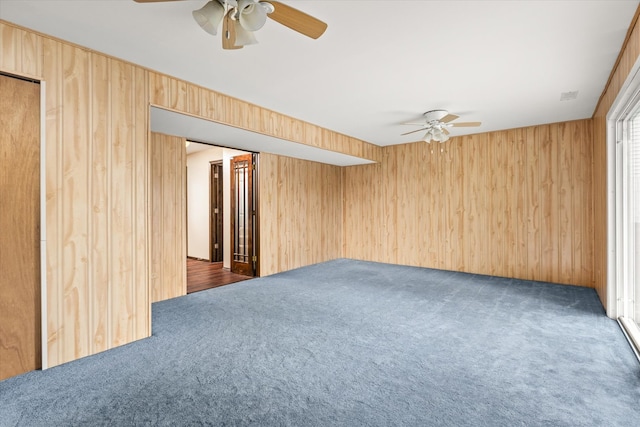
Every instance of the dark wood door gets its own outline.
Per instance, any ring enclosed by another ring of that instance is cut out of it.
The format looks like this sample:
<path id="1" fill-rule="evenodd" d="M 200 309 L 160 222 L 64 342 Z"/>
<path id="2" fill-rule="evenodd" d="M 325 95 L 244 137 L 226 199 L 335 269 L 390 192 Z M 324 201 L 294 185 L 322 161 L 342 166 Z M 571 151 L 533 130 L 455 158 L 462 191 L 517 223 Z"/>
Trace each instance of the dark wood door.
<path id="1" fill-rule="evenodd" d="M 40 84 L 0 75 L 0 313 L 0 380 L 36 369 L 41 368 L 40 236 Z"/>
<path id="2" fill-rule="evenodd" d="M 254 228 L 255 218 L 253 180 L 253 172 L 255 165 L 253 161 L 253 155 L 248 154 L 235 157 L 231 159 L 231 241 L 232 248 L 231 255 L 231 272 L 239 274 L 254 276 L 256 259 L 254 251 Z"/>
<path id="3" fill-rule="evenodd" d="M 222 162 L 211 162 L 210 171 L 210 262 L 223 262 L 223 240 L 224 235 L 223 220 L 223 171 Z"/>

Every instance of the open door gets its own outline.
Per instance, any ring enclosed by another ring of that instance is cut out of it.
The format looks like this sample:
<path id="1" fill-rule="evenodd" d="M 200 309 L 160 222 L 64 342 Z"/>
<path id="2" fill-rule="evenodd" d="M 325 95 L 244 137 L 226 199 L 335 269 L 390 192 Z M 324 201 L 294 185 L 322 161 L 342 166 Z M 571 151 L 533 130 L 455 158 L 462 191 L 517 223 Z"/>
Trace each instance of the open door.
<path id="1" fill-rule="evenodd" d="M 223 242 L 224 238 L 223 215 L 223 189 L 224 185 L 223 178 L 223 170 L 222 161 L 210 162 L 210 254 L 210 262 L 223 262 Z"/>
<path id="2" fill-rule="evenodd" d="M 255 276 L 257 258 L 254 251 L 255 234 L 254 230 L 256 214 L 255 207 L 255 194 L 253 184 L 253 172 L 255 168 L 254 155 L 248 154 L 234 157 L 230 161 L 231 177 L 231 245 L 232 249 L 231 264 L 231 269 L 233 273 L 251 276 Z"/>

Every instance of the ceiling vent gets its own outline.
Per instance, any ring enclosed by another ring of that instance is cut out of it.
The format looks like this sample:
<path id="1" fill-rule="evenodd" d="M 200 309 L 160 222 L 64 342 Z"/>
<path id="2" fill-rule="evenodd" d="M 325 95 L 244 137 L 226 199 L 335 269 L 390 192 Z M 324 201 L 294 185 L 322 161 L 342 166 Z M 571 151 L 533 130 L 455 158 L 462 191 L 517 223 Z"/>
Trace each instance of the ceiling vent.
<path id="1" fill-rule="evenodd" d="M 565 92 L 561 93 L 560 101 L 568 101 L 577 99 L 578 91 L 572 91 L 570 92 Z"/>

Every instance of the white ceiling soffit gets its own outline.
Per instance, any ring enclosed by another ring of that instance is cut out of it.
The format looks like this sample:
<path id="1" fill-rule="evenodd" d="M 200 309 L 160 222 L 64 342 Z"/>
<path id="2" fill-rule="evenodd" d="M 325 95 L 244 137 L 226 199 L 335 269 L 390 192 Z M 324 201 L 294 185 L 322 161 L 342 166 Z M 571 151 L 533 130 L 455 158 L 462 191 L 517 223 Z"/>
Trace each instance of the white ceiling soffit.
<path id="1" fill-rule="evenodd" d="M 253 152 L 264 152 L 307 160 L 339 166 L 348 166 L 374 163 L 373 161 L 330 151 L 269 136 L 234 127 L 156 107 L 151 107 L 150 112 L 151 130 L 155 132 L 183 137 L 191 141 L 205 143 Z"/>
<path id="2" fill-rule="evenodd" d="M 452 128 L 452 136 L 522 127 L 591 117 L 609 76 L 639 1 L 609 0 L 525 0 L 515 1 L 469 0 L 450 1 L 282 0 L 287 4 L 326 22 L 329 29 L 315 41 L 269 19 L 256 34 L 259 44 L 236 50 L 222 50 L 220 37 L 207 34 L 195 23 L 191 12 L 202 7 L 207 0 L 191 0 L 143 4 L 128 0 L 0 0 L 0 18 L 158 71 L 249 102 L 374 144 L 387 145 L 417 141 L 422 134 L 399 135 L 414 128 L 399 123 L 418 120 L 425 111 L 442 108 L 460 116 L 459 121 L 481 121 L 481 128 Z M 576 93 L 575 99 L 560 100 L 563 93 Z"/>

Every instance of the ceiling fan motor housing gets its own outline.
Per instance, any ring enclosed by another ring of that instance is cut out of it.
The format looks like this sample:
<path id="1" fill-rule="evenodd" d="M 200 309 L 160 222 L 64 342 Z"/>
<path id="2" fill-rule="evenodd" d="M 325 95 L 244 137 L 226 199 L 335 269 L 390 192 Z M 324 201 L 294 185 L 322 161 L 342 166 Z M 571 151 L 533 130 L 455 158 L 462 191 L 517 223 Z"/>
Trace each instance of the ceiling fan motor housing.
<path id="1" fill-rule="evenodd" d="M 424 113 L 423 114 L 424 119 L 425 117 L 425 122 L 429 123 L 430 122 L 435 122 L 439 121 L 443 118 L 448 115 L 448 111 L 446 110 L 431 110 Z"/>

